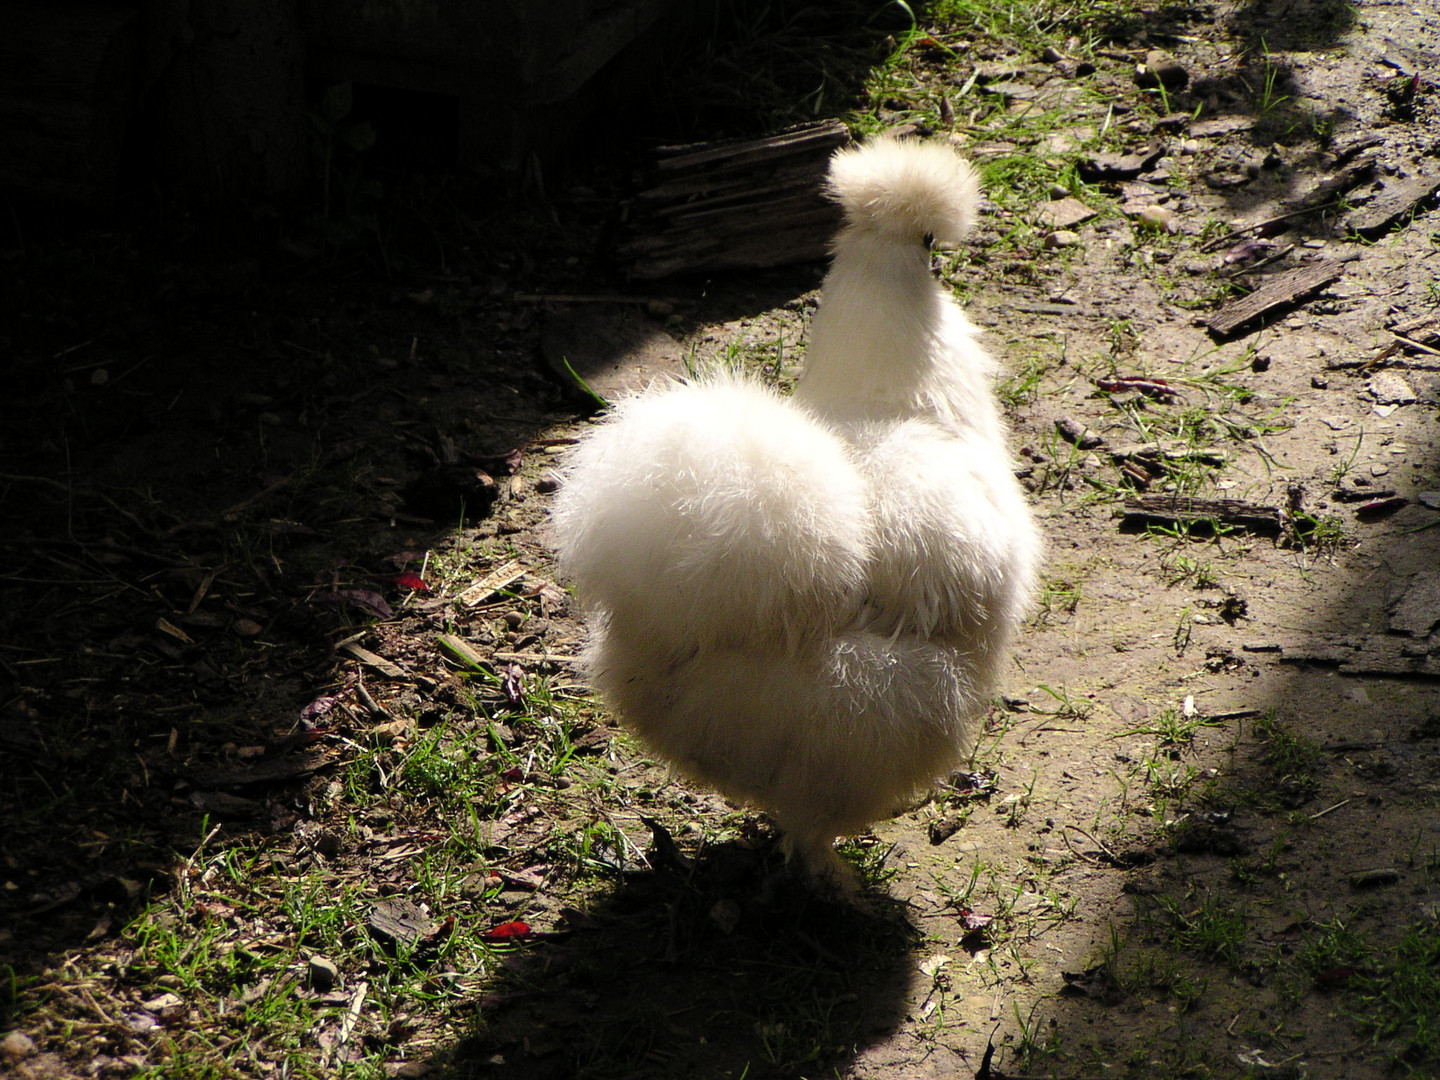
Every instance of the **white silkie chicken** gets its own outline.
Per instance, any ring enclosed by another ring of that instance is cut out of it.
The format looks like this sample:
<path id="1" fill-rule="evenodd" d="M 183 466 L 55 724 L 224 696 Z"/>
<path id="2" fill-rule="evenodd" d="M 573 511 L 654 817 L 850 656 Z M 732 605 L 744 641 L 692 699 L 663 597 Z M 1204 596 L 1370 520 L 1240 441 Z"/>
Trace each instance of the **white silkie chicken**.
<path id="1" fill-rule="evenodd" d="M 930 271 L 930 241 L 958 242 L 972 222 L 980 190 L 974 171 L 946 146 L 886 139 L 835 155 L 828 186 L 846 216 L 809 340 L 803 377 L 790 400 L 749 379 L 726 376 L 655 389 L 626 401 L 577 449 L 555 512 L 560 561 L 590 619 L 589 668 L 595 686 L 650 749 L 682 773 L 770 812 L 785 834 L 784 847 L 819 878 L 844 889 L 850 881 L 833 843 L 893 811 L 968 755 L 1012 638 L 1029 601 L 1040 544 L 1006 451 L 1005 428 L 989 388 L 994 364 L 977 342 L 975 329 Z"/>

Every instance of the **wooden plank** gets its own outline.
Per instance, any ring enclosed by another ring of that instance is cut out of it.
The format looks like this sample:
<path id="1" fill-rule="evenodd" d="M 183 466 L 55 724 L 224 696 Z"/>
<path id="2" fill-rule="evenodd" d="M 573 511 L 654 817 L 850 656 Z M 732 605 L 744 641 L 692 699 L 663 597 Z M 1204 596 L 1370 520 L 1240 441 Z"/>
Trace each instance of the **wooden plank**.
<path id="1" fill-rule="evenodd" d="M 1228 336 L 1244 325 L 1260 318 L 1338 279 L 1344 272 L 1344 260 L 1322 260 L 1274 276 L 1250 294 L 1227 305 L 1208 320 L 1207 324 L 1212 333 L 1218 336 Z"/>

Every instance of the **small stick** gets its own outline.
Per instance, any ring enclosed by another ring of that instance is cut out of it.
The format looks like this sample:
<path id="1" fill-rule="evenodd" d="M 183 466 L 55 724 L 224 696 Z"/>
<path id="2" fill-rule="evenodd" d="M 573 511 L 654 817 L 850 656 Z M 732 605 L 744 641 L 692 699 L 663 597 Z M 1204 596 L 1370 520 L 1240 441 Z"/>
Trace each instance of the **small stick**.
<path id="1" fill-rule="evenodd" d="M 1351 802 L 1352 798 L 1347 798 L 1339 802 L 1309 816 L 1309 820 L 1313 821 Z"/>

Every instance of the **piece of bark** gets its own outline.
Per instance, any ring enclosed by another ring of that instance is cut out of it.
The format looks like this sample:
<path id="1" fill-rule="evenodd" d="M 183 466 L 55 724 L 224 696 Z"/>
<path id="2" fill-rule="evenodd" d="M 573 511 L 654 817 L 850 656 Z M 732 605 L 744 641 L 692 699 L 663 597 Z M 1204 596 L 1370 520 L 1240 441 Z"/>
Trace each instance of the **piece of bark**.
<path id="1" fill-rule="evenodd" d="M 1344 272 L 1344 260 L 1322 260 L 1274 276 L 1250 294 L 1227 305 L 1209 319 L 1207 325 L 1212 333 L 1220 337 L 1227 337 L 1241 327 L 1274 311 L 1338 279 Z"/>
<path id="2" fill-rule="evenodd" d="M 1131 180 L 1153 167 L 1164 154 L 1164 146 L 1157 146 L 1130 153 L 1118 154 L 1102 154 L 1077 161 L 1077 170 L 1082 180 L 1089 182 L 1104 181 Z"/>
<path id="3" fill-rule="evenodd" d="M 1214 448 L 1194 447 L 1179 439 L 1170 439 L 1155 442 L 1123 445 L 1110 450 L 1111 457 L 1117 464 L 1137 458 L 1146 461 L 1196 461 L 1214 467 L 1221 467 L 1227 462 L 1227 455 L 1222 451 Z"/>
<path id="4" fill-rule="evenodd" d="M 415 903 L 402 897 L 380 901 L 369 915 L 369 928 L 381 942 L 401 944 L 413 947 L 423 944 L 441 927 Z"/>
<path id="5" fill-rule="evenodd" d="M 1216 522 L 1265 535 L 1279 535 L 1282 530 L 1281 508 L 1251 503 L 1235 499 L 1207 499 L 1169 495 L 1139 495 L 1126 500 L 1124 504 L 1126 524 L 1199 525 L 1213 527 Z"/>
<path id="6" fill-rule="evenodd" d="M 1440 315 L 1432 312 L 1393 323 L 1388 327 L 1390 332 L 1402 338 L 1428 345 L 1440 345 Z"/>
<path id="7" fill-rule="evenodd" d="M 766 138 L 662 148 L 645 186 L 627 205 L 615 256 L 631 278 L 654 279 L 684 273 L 768 267 L 823 258 L 840 219 L 839 208 L 822 194 L 824 177 L 833 151 L 850 143 L 849 129 L 838 120 L 800 126 Z"/>
<path id="8" fill-rule="evenodd" d="M 1383 234 L 1405 215 L 1410 214 L 1440 191 L 1440 175 L 1429 175 L 1400 180 L 1387 180 L 1384 190 L 1370 202 L 1356 211 L 1345 220 L 1344 225 L 1366 239 L 1374 239 Z"/>
<path id="9" fill-rule="evenodd" d="M 355 658 L 388 678 L 397 679 L 408 679 L 409 677 L 405 670 L 384 658 L 352 642 L 342 646 L 343 650 Z"/>

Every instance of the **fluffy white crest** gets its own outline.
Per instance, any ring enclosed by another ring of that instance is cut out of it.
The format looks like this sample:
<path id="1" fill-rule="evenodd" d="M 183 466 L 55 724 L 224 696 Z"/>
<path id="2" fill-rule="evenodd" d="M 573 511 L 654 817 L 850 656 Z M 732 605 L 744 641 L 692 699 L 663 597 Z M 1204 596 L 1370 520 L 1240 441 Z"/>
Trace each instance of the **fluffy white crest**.
<path id="1" fill-rule="evenodd" d="M 897 240 L 921 242 L 928 235 L 943 246 L 958 245 L 972 226 L 980 196 L 980 182 L 972 166 L 945 144 L 884 138 L 837 153 L 831 161 L 827 191 L 844 209 L 847 232 L 880 234 Z"/>

